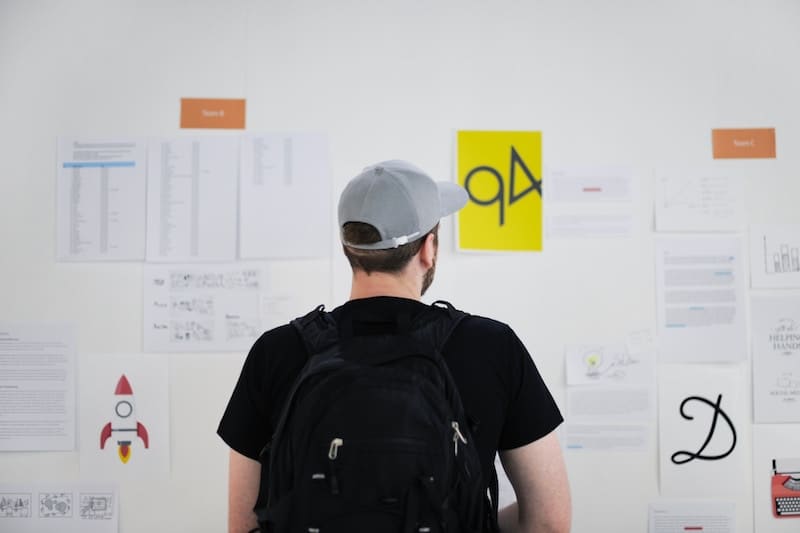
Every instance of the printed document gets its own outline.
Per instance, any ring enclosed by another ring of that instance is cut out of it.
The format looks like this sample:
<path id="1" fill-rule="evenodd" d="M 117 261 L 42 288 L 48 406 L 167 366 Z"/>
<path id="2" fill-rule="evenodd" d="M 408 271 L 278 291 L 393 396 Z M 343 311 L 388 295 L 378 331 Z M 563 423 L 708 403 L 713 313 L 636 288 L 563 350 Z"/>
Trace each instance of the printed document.
<path id="1" fill-rule="evenodd" d="M 654 417 L 654 392 L 652 386 L 572 386 L 567 388 L 567 409 L 564 440 L 567 450 L 620 450 L 641 451 L 646 449 L 649 431 Z"/>
<path id="2" fill-rule="evenodd" d="M 751 301 L 752 340 L 753 352 L 752 360 L 754 419 L 755 423 L 800 423 L 800 296 L 781 295 L 777 296 L 753 295 Z"/>
<path id="3" fill-rule="evenodd" d="M 625 238 L 631 236 L 633 228 L 633 217 L 629 214 L 577 214 L 547 215 L 547 238 L 558 239 L 618 238 Z"/>
<path id="4" fill-rule="evenodd" d="M 605 343 L 570 345 L 565 347 L 565 356 L 567 383 L 567 413 L 564 433 L 565 447 L 570 450 L 613 450 L 640 451 L 646 449 L 655 414 L 654 391 L 656 367 L 654 351 L 649 332 L 640 330 L 630 334 L 627 343 Z"/>
<path id="5" fill-rule="evenodd" d="M 633 199 L 633 180 L 631 170 L 625 167 L 603 166 L 560 166 L 548 169 L 547 178 L 550 186 L 546 189 L 548 202 L 558 204 L 590 204 L 631 203 Z"/>
<path id="6" fill-rule="evenodd" d="M 182 137 L 169 139 L 152 139 L 148 147 L 147 203 L 147 261 L 158 262 L 232 261 L 236 259 L 237 224 L 238 152 L 238 137 Z"/>
<path id="7" fill-rule="evenodd" d="M 240 207 L 240 258 L 300 258 L 329 257 L 331 252 L 332 178 L 329 163 L 327 137 L 321 134 L 253 134 L 243 137 L 241 150 Z"/>
<path id="8" fill-rule="evenodd" d="M 753 225 L 750 229 L 750 264 L 752 288 L 800 288 L 800 224 L 785 224 L 783 225 Z"/>
<path id="9" fill-rule="evenodd" d="M 649 520 L 648 533 L 736 533 L 735 524 L 735 507 L 733 503 L 710 501 L 666 502 L 650 503 L 649 508 Z M 713 480 L 709 480 L 709 484 L 713 484 Z"/>
<path id="10" fill-rule="evenodd" d="M 70 326 L 52 325 L 0 323 L 0 451 L 72 451 L 75 447 L 75 400 L 76 344 L 74 331 Z"/>
<path id="11" fill-rule="evenodd" d="M 550 184 L 546 189 L 548 211 L 546 219 L 546 233 L 549 239 L 575 239 L 622 238 L 632 236 L 634 222 L 632 211 L 634 196 L 634 182 L 630 169 L 624 167 L 604 166 L 560 166 L 549 169 L 547 176 Z"/>
<path id="12" fill-rule="evenodd" d="M 733 236 L 708 237 L 689 236 L 685 237 L 661 237 L 656 239 L 656 277 L 658 328 L 661 362 L 728 362 L 745 360 L 747 356 L 744 291 L 745 287 L 742 269 L 742 243 L 740 238 Z"/>
<path id="13" fill-rule="evenodd" d="M 117 485 L 80 483 L 16 484 L 3 482 L 0 486 L 0 531 L 18 533 L 117 533 L 119 520 L 119 501 Z"/>
<path id="14" fill-rule="evenodd" d="M 146 149 L 144 141 L 135 139 L 93 140 L 60 137 L 58 149 L 57 194 L 57 256 L 59 260 L 91 261 L 96 260 L 143 260 L 145 256 L 145 231 Z"/>
<path id="15" fill-rule="evenodd" d="M 714 169 L 689 169 L 675 170 L 659 170 L 656 177 L 655 198 L 656 230 L 660 232 L 707 232 L 742 231 L 745 225 L 746 217 L 745 179 L 740 176 L 731 176 Z"/>
<path id="16" fill-rule="evenodd" d="M 176 265 L 172 266 L 146 265 L 144 271 L 144 315 L 143 319 L 145 352 L 246 351 L 263 331 L 260 316 L 262 277 L 261 268 L 243 265 Z"/>

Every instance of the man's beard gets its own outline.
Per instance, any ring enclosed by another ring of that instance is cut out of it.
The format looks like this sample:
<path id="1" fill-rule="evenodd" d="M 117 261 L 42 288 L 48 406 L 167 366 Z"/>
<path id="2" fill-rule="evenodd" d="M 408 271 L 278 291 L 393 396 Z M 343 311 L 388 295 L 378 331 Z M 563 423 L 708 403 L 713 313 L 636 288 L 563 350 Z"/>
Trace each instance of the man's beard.
<path id="1" fill-rule="evenodd" d="M 436 264 L 436 258 L 434 257 L 433 263 L 431 267 L 425 273 L 423 279 L 421 291 L 421 295 L 424 295 L 429 287 L 430 287 L 434 279 Z"/>

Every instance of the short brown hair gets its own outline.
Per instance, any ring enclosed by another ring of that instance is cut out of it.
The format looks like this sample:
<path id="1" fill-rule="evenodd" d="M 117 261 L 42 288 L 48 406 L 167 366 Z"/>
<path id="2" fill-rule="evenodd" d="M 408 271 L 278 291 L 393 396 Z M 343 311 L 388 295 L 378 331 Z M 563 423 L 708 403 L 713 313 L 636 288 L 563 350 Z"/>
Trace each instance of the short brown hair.
<path id="1" fill-rule="evenodd" d="M 438 224 L 422 237 L 412 242 L 394 248 L 375 250 L 366 250 L 354 248 L 343 245 L 343 250 L 353 270 L 362 270 L 368 274 L 375 272 L 396 273 L 403 270 L 422 247 L 428 234 L 434 234 L 434 238 L 438 243 Z M 376 228 L 369 224 L 358 222 L 348 222 L 343 225 L 342 232 L 342 240 L 355 244 L 370 244 L 381 241 L 381 235 Z"/>

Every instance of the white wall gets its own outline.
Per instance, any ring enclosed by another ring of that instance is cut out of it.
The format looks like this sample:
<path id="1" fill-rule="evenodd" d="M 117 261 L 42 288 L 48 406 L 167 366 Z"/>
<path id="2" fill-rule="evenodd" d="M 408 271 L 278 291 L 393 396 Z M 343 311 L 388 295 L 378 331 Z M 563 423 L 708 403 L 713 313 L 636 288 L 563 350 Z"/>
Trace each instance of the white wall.
<path id="1" fill-rule="evenodd" d="M 653 170 L 662 165 L 711 163 L 710 129 L 722 127 L 776 127 L 778 159 L 716 163 L 748 177 L 748 215 L 751 222 L 799 222 L 800 169 L 800 69 L 800 3 L 793 0 L 510 1 L 247 1 L 80 1 L 0 0 L 0 321 L 73 321 L 78 327 L 80 353 L 136 353 L 141 351 L 141 263 L 55 263 L 55 137 L 177 134 L 179 98 L 189 96 L 247 98 L 247 130 L 318 130 L 330 134 L 335 192 L 366 164 L 387 158 L 406 158 L 444 179 L 451 177 L 453 132 L 458 129 L 541 129 L 545 164 L 618 164 L 633 167 L 641 194 L 633 238 L 599 242 L 553 241 L 540 254 L 499 256 L 455 255 L 450 222 L 444 224 L 443 252 L 431 299 L 444 297 L 467 310 L 508 321 L 522 336 L 560 403 L 564 400 L 563 344 L 618 339 L 635 327 L 656 327 L 652 222 Z M 226 449 L 214 432 L 244 354 L 170 354 L 172 469 L 168 481 L 122 484 L 120 531 L 223 531 L 226 505 Z M 574 531 L 646 531 L 647 504 L 658 497 L 657 434 L 648 453 L 567 455 L 574 496 Z M 272 264 L 272 282 L 294 288 L 298 315 L 317 302 L 333 305 L 347 297 L 348 272 L 338 255 L 333 261 Z M 0 480 L 5 481 L 81 480 L 76 453 L 0 453 Z M 752 490 L 748 488 L 737 502 L 738 532 L 752 531 Z M 740 479 L 748 487 L 752 479 L 749 464 Z M 750 428 L 741 437 L 749 459 Z"/>

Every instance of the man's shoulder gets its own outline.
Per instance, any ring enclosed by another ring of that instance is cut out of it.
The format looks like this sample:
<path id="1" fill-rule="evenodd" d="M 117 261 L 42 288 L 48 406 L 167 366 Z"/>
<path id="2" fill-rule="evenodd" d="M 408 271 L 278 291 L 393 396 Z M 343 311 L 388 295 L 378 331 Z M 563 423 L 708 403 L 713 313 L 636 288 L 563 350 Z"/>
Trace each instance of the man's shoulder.
<path id="1" fill-rule="evenodd" d="M 458 324 L 452 331 L 445 347 L 445 352 L 452 350 L 475 352 L 491 352 L 496 353 L 512 347 L 515 343 L 516 335 L 511 327 L 506 323 L 496 319 L 482 315 L 469 312 L 468 310 L 455 307 L 457 311 L 465 314 Z M 446 314 L 448 309 L 440 309 L 439 312 Z"/>
<path id="2" fill-rule="evenodd" d="M 478 314 L 472 313 L 466 310 L 459 310 L 466 314 L 456 332 L 484 335 L 488 334 L 493 335 L 513 335 L 514 333 L 511 327 L 506 323 L 499 320 Z"/>
<path id="3" fill-rule="evenodd" d="M 299 337 L 296 329 L 290 322 L 265 331 L 253 344 L 252 351 L 263 351 L 271 353 L 278 351 L 282 352 L 287 350 L 302 349 L 302 343 Z"/>
<path id="4" fill-rule="evenodd" d="M 290 324 L 285 324 L 266 331 L 252 344 L 245 363 L 243 371 L 265 387 L 267 382 L 271 382 L 277 376 L 287 379 L 302 367 L 307 357 L 306 351 L 296 329 Z"/>

